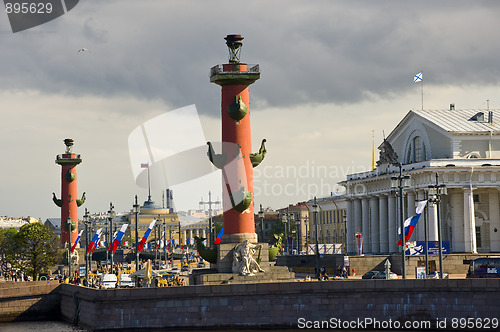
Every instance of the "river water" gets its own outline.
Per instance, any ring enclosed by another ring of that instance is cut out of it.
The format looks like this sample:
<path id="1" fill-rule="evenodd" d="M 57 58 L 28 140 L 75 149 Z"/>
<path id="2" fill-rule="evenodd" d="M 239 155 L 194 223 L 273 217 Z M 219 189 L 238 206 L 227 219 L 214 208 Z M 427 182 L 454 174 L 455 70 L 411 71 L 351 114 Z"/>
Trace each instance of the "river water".
<path id="1" fill-rule="evenodd" d="M 56 322 L 50 321 L 48 322 L 26 322 L 4 323 L 0 323 L 0 331 L 5 332 L 28 332 L 32 331 L 43 332 L 88 332 L 88 330 L 81 329 L 70 324 L 62 322 Z"/>
<path id="2" fill-rule="evenodd" d="M 56 321 L 50 321 L 46 322 L 26 322 L 4 323 L 0 323 L 0 331 L 3 332 L 66 332 L 92 332 L 90 331 L 76 327 L 68 323 Z M 141 329 L 141 331 L 167 331 L 188 332 L 199 332 L 203 330 L 193 330 L 171 329 L 167 330 L 149 329 Z M 268 330 L 266 331 L 289 332 L 305 331 L 304 329 L 277 329 L 273 330 Z M 248 330 L 241 329 L 237 330 L 223 330 L 226 332 L 254 332 L 258 330 Z M 330 331 L 355 332 L 349 329 L 335 330 Z M 373 330 L 362 330 L 365 332 L 376 332 Z M 393 330 L 386 330 L 383 332 L 389 332 Z M 207 331 L 215 331 L 217 330 L 210 329 Z"/>

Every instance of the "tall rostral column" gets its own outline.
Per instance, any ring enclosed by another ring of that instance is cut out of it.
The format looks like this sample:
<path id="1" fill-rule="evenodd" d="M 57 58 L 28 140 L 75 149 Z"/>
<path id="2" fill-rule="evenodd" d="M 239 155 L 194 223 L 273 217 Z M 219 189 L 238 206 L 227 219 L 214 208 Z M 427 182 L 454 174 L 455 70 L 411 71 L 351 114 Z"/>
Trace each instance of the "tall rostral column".
<path id="1" fill-rule="evenodd" d="M 255 233 L 254 214 L 253 167 L 257 166 L 265 155 L 264 140 L 262 144 L 260 153 L 252 153 L 251 140 L 249 93 L 248 86 L 260 78 L 259 65 L 250 66 L 240 62 L 240 54 L 243 37 L 239 35 L 229 35 L 225 38 L 229 51 L 229 63 L 215 66 L 211 68 L 210 81 L 221 86 L 222 90 L 221 110 L 222 114 L 222 154 L 216 155 L 210 143 L 208 156 L 215 166 L 222 169 L 223 178 L 224 232 L 221 243 L 240 243 L 246 240 L 257 243 L 257 234 Z"/>
<path id="2" fill-rule="evenodd" d="M 61 242 L 64 243 L 68 242 L 68 228 L 70 228 L 71 238 L 70 242 L 72 243 L 76 240 L 78 233 L 78 207 L 84 203 L 85 199 L 85 193 L 83 193 L 82 198 L 78 200 L 77 191 L 77 177 L 76 166 L 82 162 L 80 155 L 72 152 L 72 147 L 74 143 L 74 139 L 65 139 L 66 150 L 64 154 L 57 155 L 55 162 L 62 166 L 61 177 L 61 199 L 57 199 L 55 193 L 53 193 L 53 200 L 55 204 L 61 208 Z M 70 217 L 72 221 L 68 221 Z"/>

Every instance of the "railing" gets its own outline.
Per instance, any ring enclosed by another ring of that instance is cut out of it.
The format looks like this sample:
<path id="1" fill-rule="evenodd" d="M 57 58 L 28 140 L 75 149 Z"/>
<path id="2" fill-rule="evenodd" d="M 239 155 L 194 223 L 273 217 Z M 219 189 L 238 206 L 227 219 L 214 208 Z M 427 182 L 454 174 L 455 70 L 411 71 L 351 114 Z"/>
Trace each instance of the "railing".
<path id="1" fill-rule="evenodd" d="M 216 65 L 210 69 L 210 77 L 222 73 L 258 73 L 260 72 L 260 68 L 258 64 L 247 64 L 247 71 L 223 71 L 223 66 L 221 65 Z"/>
<path id="2" fill-rule="evenodd" d="M 56 159 L 58 160 L 61 159 L 81 159 L 81 155 L 76 153 L 74 158 L 68 157 L 66 157 L 64 156 L 71 155 L 71 153 L 68 154 L 64 153 L 66 154 L 61 154 L 57 155 Z"/>

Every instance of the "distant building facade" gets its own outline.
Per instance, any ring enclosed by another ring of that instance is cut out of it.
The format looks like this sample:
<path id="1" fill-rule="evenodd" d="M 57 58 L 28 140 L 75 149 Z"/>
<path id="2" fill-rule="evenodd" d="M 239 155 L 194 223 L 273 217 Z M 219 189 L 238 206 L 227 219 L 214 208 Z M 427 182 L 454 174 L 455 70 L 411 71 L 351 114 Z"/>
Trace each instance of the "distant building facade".
<path id="1" fill-rule="evenodd" d="M 343 196 L 333 196 L 316 199 L 319 209 L 317 217 L 318 239 L 318 243 L 323 244 L 334 244 L 339 245 L 343 252 L 345 252 L 346 240 L 346 231 L 347 215 L 346 211 L 347 207 L 347 197 Z M 313 210 L 312 209 L 313 201 L 309 201 L 308 204 L 310 219 L 309 225 L 310 231 L 309 244 L 315 244 L 316 234 L 316 229 Z"/>
<path id="2" fill-rule="evenodd" d="M 287 230 L 286 235 L 293 236 L 293 241 L 292 245 L 294 249 L 298 249 L 299 252 L 306 251 L 307 249 L 309 229 L 309 211 L 307 206 L 305 202 L 300 202 L 294 205 L 292 204 L 285 208 L 279 209 L 277 211 L 282 222 L 284 222 Z M 295 226 L 295 230 L 289 226 L 293 223 Z"/>
<path id="3" fill-rule="evenodd" d="M 185 245 L 193 245 L 195 236 L 207 238 L 209 224 L 208 220 L 201 220 L 191 216 L 182 215 L 175 213 L 171 213 L 171 208 L 163 208 L 157 205 L 149 198 L 140 208 L 140 212 L 138 215 L 138 236 L 139 240 L 143 237 L 151 222 L 156 219 L 155 227 L 148 238 L 147 243 L 159 241 L 164 232 L 168 241 L 172 240 L 172 243 L 176 245 L 180 244 Z M 135 216 L 132 212 L 126 215 L 126 222 L 130 223 L 128 230 L 132 240 L 135 241 Z"/>
<path id="4" fill-rule="evenodd" d="M 368 172 L 348 175 L 346 180 L 341 183 L 346 189 L 347 245 L 349 253 L 356 253 L 355 233 L 363 234 L 363 251 L 368 254 L 393 253 L 401 251 L 397 245 L 400 209 L 398 193 L 391 188 L 391 177 L 399 176 L 399 168 L 393 164 L 394 160 L 402 164 L 402 174 L 411 176 L 411 186 L 404 189 L 403 208 L 405 219 L 415 214 L 416 204 L 428 196 L 430 185 L 436 185 L 436 173 L 440 184 L 446 184 L 448 192 L 446 196 L 441 196 L 440 217 L 442 240 L 449 242 L 451 253 L 500 252 L 500 205 L 498 180 L 500 180 L 500 122 L 495 122 L 500 116 L 500 110 L 484 111 L 451 109 L 440 111 L 410 111 L 390 134 L 380 147 L 380 157 L 375 170 Z M 437 204 L 428 203 L 429 241 L 436 241 L 438 234 Z M 424 241 L 424 221 L 420 219 L 410 241 Z"/>
<path id="5" fill-rule="evenodd" d="M 254 218 L 255 224 L 255 231 L 258 236 L 258 241 L 261 242 L 274 243 L 275 239 L 271 235 L 271 230 L 273 225 L 279 221 L 279 216 L 278 212 L 271 209 L 264 209 L 264 217 L 261 219 L 260 215 L 256 213 Z"/>
<path id="6" fill-rule="evenodd" d="M 37 219 L 29 216 L 27 217 L 18 218 L 6 217 L 0 217 L 0 229 L 13 228 L 17 229 L 18 230 L 23 226 L 26 224 L 36 222 L 42 222 Z"/>

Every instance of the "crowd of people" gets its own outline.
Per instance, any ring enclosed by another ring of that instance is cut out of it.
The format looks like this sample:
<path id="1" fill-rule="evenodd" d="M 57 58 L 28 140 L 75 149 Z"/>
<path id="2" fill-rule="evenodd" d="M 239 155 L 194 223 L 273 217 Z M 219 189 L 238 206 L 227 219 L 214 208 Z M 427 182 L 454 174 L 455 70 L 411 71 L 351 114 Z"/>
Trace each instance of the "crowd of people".
<path id="1" fill-rule="evenodd" d="M 8 272 L 2 273 L 2 276 L 5 281 L 19 282 L 26 281 L 31 281 L 32 279 L 32 277 L 31 276 L 26 274 L 21 271 L 12 271 Z"/>

